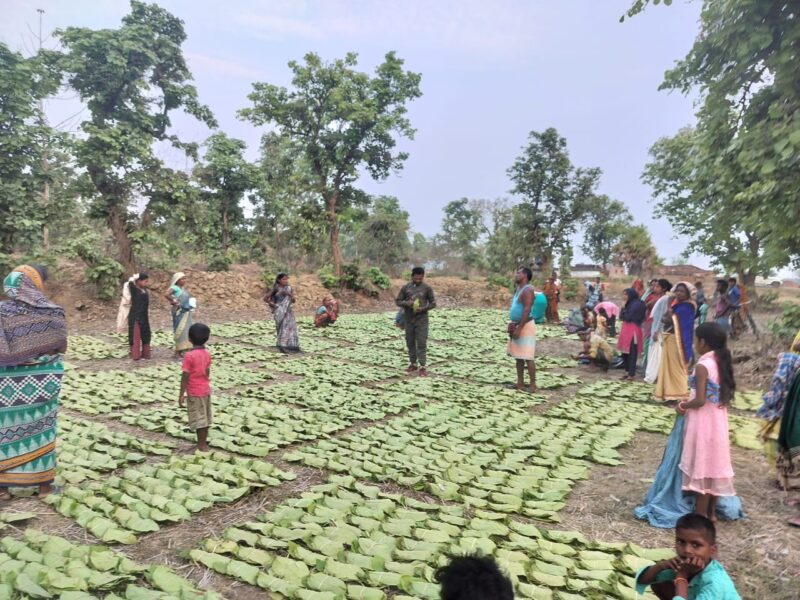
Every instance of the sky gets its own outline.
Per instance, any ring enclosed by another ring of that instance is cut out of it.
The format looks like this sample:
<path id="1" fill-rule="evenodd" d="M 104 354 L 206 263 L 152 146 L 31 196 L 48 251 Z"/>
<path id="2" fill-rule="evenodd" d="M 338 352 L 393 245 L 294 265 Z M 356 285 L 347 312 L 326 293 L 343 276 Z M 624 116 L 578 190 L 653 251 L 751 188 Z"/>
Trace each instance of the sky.
<path id="1" fill-rule="evenodd" d="M 379 183 L 364 177 L 359 185 L 369 193 L 396 196 L 410 215 L 412 229 L 428 236 L 439 231 L 444 204 L 459 198 L 512 198 L 506 171 L 526 143 L 528 133 L 554 127 L 566 138 L 573 165 L 602 168 L 599 191 L 628 205 L 637 223 L 647 224 L 660 255 L 670 263 L 688 244 L 675 236 L 667 221 L 652 219 L 651 190 L 639 180 L 652 143 L 693 122 L 693 99 L 674 92 L 657 91 L 665 71 L 688 52 L 698 31 L 700 1 L 676 0 L 670 7 L 654 6 L 635 18 L 618 22 L 632 0 L 400 0 L 161 0 L 157 3 L 184 20 L 188 39 L 183 47 L 202 101 L 211 107 L 225 133 L 247 141 L 249 158 L 255 158 L 262 129 L 236 119 L 236 110 L 248 106 L 247 94 L 256 80 L 289 87 L 291 76 L 287 63 L 312 51 L 329 61 L 357 51 L 360 69 L 371 73 L 391 49 L 405 60 L 406 68 L 422 74 L 422 97 L 410 103 L 408 115 L 417 132 L 413 140 L 402 140 L 399 147 L 411 154 L 402 171 Z M 38 30 L 38 8 L 43 8 L 43 32 L 70 26 L 116 28 L 130 7 L 124 0 L 0 0 L 0 40 L 22 52 L 35 46 L 30 32 Z M 87 114 L 68 91 L 47 104 L 50 121 L 74 131 Z M 174 129 L 183 139 L 201 142 L 211 132 L 188 117 L 173 118 Z M 165 149 L 162 156 L 171 166 L 184 167 L 185 160 Z M 691 257 L 692 264 L 708 266 L 706 257 Z M 576 247 L 576 261 L 585 258 Z"/>

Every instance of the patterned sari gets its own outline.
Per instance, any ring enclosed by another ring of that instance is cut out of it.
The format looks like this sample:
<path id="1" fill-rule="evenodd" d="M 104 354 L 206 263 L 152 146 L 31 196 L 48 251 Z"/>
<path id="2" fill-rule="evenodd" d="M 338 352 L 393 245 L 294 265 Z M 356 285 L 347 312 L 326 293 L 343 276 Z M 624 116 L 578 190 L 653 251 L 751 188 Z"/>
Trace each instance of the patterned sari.
<path id="1" fill-rule="evenodd" d="M 190 350 L 193 346 L 188 336 L 189 329 L 192 325 L 193 321 L 193 309 L 190 303 L 191 297 L 186 289 L 173 285 L 171 288 L 173 295 L 178 303 L 178 307 L 173 307 L 172 311 L 172 315 L 175 349 L 176 352 L 180 352 Z"/>
<path id="2" fill-rule="evenodd" d="M 58 401 L 64 369 L 59 356 L 53 354 L 66 348 L 66 323 L 63 309 L 48 301 L 32 278 L 20 272 L 12 272 L 4 281 L 4 288 L 8 301 L 0 302 L 0 487 L 42 485 L 51 483 L 55 476 L 56 459 L 55 454 Z"/>
<path id="3" fill-rule="evenodd" d="M 298 330 L 296 320 L 293 312 L 291 291 L 291 286 L 278 286 L 273 295 L 275 306 L 273 309 L 273 317 L 276 323 L 277 341 L 277 346 L 279 350 L 286 352 L 300 352 Z"/>

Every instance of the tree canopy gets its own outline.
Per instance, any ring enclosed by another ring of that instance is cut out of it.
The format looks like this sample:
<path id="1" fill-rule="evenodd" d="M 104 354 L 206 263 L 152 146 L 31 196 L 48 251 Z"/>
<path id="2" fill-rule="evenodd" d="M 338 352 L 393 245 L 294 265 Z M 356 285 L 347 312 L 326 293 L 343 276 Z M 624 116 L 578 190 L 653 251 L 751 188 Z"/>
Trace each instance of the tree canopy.
<path id="1" fill-rule="evenodd" d="M 325 206 L 330 237 L 331 257 L 337 275 L 341 274 L 342 257 L 339 242 L 339 213 L 342 208 L 343 192 L 357 180 L 361 168 L 376 180 L 385 179 L 392 172 L 400 169 L 408 155 L 396 149 L 396 136 L 413 137 L 415 131 L 406 115 L 408 102 L 421 96 L 420 75 L 403 69 L 403 60 L 390 51 L 372 76 L 356 70 L 358 56 L 353 52 L 331 63 L 326 63 L 315 53 L 306 54 L 303 64 L 293 61 L 288 64 L 293 74 L 292 90 L 266 83 L 255 83 L 249 98 L 254 106 L 239 111 L 241 117 L 257 125 L 272 124 L 281 133 L 289 136 L 298 143 L 298 148 L 313 173 L 315 188 Z"/>

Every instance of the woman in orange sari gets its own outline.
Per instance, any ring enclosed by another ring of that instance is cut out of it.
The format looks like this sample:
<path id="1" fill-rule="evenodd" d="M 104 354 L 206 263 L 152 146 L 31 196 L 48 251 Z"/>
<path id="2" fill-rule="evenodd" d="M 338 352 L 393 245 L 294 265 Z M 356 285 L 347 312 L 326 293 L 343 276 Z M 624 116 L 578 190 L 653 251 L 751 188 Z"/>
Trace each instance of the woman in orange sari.
<path id="1" fill-rule="evenodd" d="M 543 287 L 543 293 L 547 299 L 546 321 L 549 323 L 559 323 L 558 307 L 559 293 L 558 286 L 556 285 L 554 277 L 551 275 Z"/>

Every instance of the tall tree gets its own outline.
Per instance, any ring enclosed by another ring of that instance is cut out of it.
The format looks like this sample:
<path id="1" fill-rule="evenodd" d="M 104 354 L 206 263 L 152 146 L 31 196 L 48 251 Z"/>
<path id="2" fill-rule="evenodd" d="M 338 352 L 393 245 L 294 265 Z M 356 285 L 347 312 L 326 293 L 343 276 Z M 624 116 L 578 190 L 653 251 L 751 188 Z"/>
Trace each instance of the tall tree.
<path id="1" fill-rule="evenodd" d="M 585 215 L 601 173 L 597 168 L 584 169 L 574 167 L 568 155 L 566 140 L 552 127 L 542 132 L 533 131 L 529 135 L 529 143 L 507 172 L 514 185 L 511 192 L 522 196 L 522 201 L 515 213 L 515 227 L 524 242 L 526 252 L 530 252 L 531 259 L 541 259 L 549 267 L 555 254 L 565 249 L 570 243 L 570 237 L 575 233 L 578 221 Z"/>
<path id="2" fill-rule="evenodd" d="M 357 241 L 360 255 L 369 262 L 392 274 L 397 274 L 401 265 L 407 260 L 411 249 L 408 234 L 410 228 L 408 212 L 401 209 L 397 198 L 389 196 L 380 196 L 373 199 L 372 207 L 366 220 L 360 228 Z"/>
<path id="3" fill-rule="evenodd" d="M 701 14 L 700 31 L 690 52 L 667 73 L 661 89 L 700 93 L 695 130 L 680 133 L 671 141 L 660 141 L 653 149 L 654 160 L 644 177 L 660 187 L 658 198 L 667 204 L 663 211 L 675 228 L 683 231 L 699 247 L 704 247 L 720 265 L 736 269 L 746 282 L 752 285 L 755 276 L 800 260 L 800 237 L 795 233 L 800 214 L 800 94 L 800 61 L 796 60 L 800 34 L 797 3 L 780 0 L 704 0 Z M 710 248 L 708 237 L 723 237 Z M 647 3 L 643 0 L 633 8 L 641 8 Z M 685 165 L 675 162 L 686 158 Z"/>
<path id="4" fill-rule="evenodd" d="M 614 248 L 614 263 L 624 267 L 629 275 L 641 276 L 660 264 L 661 260 L 658 256 L 649 232 L 645 225 L 638 225 L 634 226 L 628 225 Z"/>
<path id="5" fill-rule="evenodd" d="M 203 188 L 203 194 L 211 208 L 211 212 L 217 216 L 218 240 L 222 253 L 227 254 L 231 241 L 232 232 L 244 222 L 243 200 L 245 193 L 258 188 L 258 172 L 256 167 L 245 160 L 244 155 L 246 145 L 243 141 L 229 137 L 221 132 L 212 135 L 205 143 L 207 150 L 201 162 L 196 165 L 194 173 L 197 180 Z"/>
<path id="6" fill-rule="evenodd" d="M 356 70 L 358 55 L 351 53 L 332 63 L 324 63 L 317 54 L 306 54 L 304 64 L 293 61 L 288 64 L 293 74 L 292 90 L 266 83 L 255 83 L 249 98 L 254 106 L 239 111 L 241 117 L 257 125 L 272 124 L 282 133 L 297 141 L 303 156 L 310 166 L 314 175 L 316 189 L 326 209 L 332 257 L 336 274 L 341 275 L 342 256 L 339 241 L 339 213 L 342 208 L 342 192 L 353 184 L 361 172 L 366 171 L 373 179 L 382 180 L 401 168 L 408 154 L 396 150 L 396 136 L 413 137 L 415 131 L 406 115 L 408 102 L 421 96 L 419 74 L 403 70 L 403 61 L 390 51 L 372 76 Z"/>
<path id="7" fill-rule="evenodd" d="M 85 169 L 88 180 L 85 192 L 93 198 L 93 214 L 104 219 L 111 230 L 118 247 L 120 261 L 128 272 L 135 267 L 134 250 L 130 235 L 136 224 L 136 216 L 131 208 L 134 199 L 146 186 L 149 178 L 162 167 L 153 150 L 154 142 L 168 141 L 194 157 L 197 148 L 181 141 L 169 131 L 172 113 L 179 108 L 211 127 L 217 126 L 210 110 L 199 103 L 181 48 L 186 36 L 182 21 L 156 5 L 132 0 L 130 14 L 124 17 L 120 28 L 96 30 L 74 27 L 55 32 L 64 49 L 60 62 L 70 85 L 87 105 L 90 118 L 81 124 L 83 136 L 76 142 L 77 163 Z"/>
<path id="8" fill-rule="evenodd" d="M 486 231 L 483 214 L 477 206 L 473 206 L 467 197 L 449 202 L 443 209 L 444 215 L 442 226 L 441 240 L 448 250 L 460 257 L 468 274 L 470 268 L 478 266 L 483 259 L 483 252 L 478 249 L 477 244 L 479 239 Z"/>
<path id="9" fill-rule="evenodd" d="M 631 214 L 623 203 L 611 199 L 605 195 L 599 195 L 594 198 L 589 207 L 585 219 L 583 239 L 581 249 L 589 258 L 599 264 L 605 270 L 611 262 L 616 244 L 620 241 L 633 219 Z"/>
<path id="10" fill-rule="evenodd" d="M 40 55 L 28 59 L 10 49 L 4 44 L 0 43 L 0 155 L 0 253 L 11 253 L 20 241 L 31 242 L 42 239 L 40 233 L 48 215 L 38 196 L 48 174 L 42 168 L 45 150 L 53 133 L 44 121 L 40 104 L 42 100 L 56 91 L 59 84 L 59 76 Z"/>

